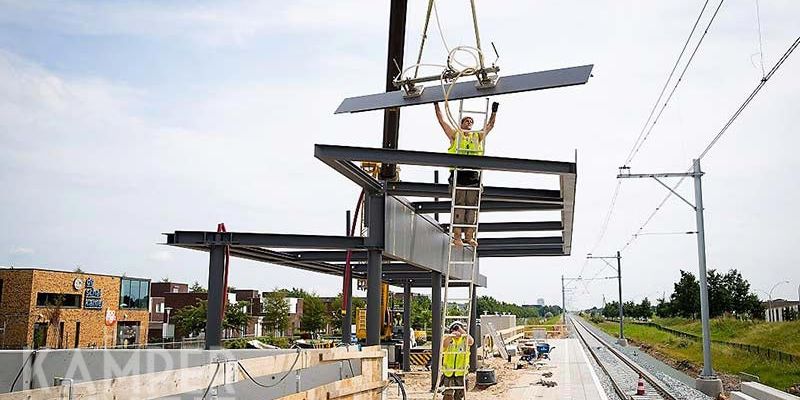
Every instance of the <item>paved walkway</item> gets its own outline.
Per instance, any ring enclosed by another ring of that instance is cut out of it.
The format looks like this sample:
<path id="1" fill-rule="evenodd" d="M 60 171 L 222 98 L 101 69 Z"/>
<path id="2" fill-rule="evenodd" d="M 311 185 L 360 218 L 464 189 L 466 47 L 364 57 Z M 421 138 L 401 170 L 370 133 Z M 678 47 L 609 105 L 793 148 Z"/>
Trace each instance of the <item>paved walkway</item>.
<path id="1" fill-rule="evenodd" d="M 587 355 L 577 339 L 554 339 L 548 341 L 554 348 L 551 354 L 550 364 L 548 368 L 537 371 L 531 368 L 519 372 L 524 372 L 502 397 L 506 399 L 563 399 L 586 400 L 608 400 L 590 363 Z M 558 385 L 550 388 L 537 384 L 542 377 L 542 372 L 553 371 L 553 377 L 543 379 L 555 381 Z"/>

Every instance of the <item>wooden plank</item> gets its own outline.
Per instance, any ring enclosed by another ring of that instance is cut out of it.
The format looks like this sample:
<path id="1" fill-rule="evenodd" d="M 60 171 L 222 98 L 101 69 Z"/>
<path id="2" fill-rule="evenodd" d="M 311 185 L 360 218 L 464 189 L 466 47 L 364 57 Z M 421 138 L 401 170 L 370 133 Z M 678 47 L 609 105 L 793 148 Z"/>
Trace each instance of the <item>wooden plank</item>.
<path id="1" fill-rule="evenodd" d="M 381 349 L 381 351 L 372 351 L 352 352 L 341 354 L 324 354 L 320 356 L 322 362 L 327 361 L 336 361 L 350 359 L 359 359 L 376 358 L 380 358 L 384 357 L 384 353 Z"/>
<path id="2" fill-rule="evenodd" d="M 388 385 L 388 381 L 375 381 L 377 382 L 367 383 L 362 385 L 358 387 L 352 387 L 343 389 L 333 390 L 328 392 L 328 399 L 340 398 L 345 396 L 363 392 L 372 390 L 373 389 L 382 389 Z"/>

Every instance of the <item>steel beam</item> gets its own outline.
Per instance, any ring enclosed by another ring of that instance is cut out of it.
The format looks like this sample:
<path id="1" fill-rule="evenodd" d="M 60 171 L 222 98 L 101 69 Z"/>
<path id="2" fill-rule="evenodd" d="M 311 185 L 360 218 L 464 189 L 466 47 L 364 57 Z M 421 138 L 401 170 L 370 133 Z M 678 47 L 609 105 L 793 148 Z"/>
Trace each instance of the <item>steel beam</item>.
<path id="1" fill-rule="evenodd" d="M 480 212 L 513 211 L 535 211 L 560 210 L 564 207 L 558 203 L 525 202 L 505 201 L 494 201 L 482 200 L 480 206 Z M 416 212 L 425 214 L 436 213 L 449 213 L 451 209 L 451 201 L 425 201 L 423 202 L 416 202 L 412 203 Z"/>
<path id="2" fill-rule="evenodd" d="M 431 152 L 371 148 L 348 146 L 327 145 L 315 144 L 315 157 L 330 165 L 334 160 L 367 161 L 386 163 L 440 167 L 457 167 L 469 169 L 495 170 L 513 172 L 551 174 L 576 174 L 576 164 L 569 162 L 535 160 L 504 157 L 484 156 L 478 157 L 467 155 Z"/>
<path id="3" fill-rule="evenodd" d="M 559 221 L 545 221 L 541 222 L 483 222 L 479 223 L 479 232 L 517 232 L 528 231 L 532 232 L 539 231 L 562 231 L 564 228 L 563 224 Z M 449 229 L 449 224 L 442 224 L 443 230 L 448 231 Z"/>
<path id="4" fill-rule="evenodd" d="M 550 202 L 559 203 L 563 201 L 559 190 L 555 190 L 533 189 L 485 186 L 481 196 L 483 200 L 533 202 Z M 387 193 L 393 195 L 400 196 L 423 197 L 431 197 L 450 198 L 451 192 L 448 184 L 441 184 L 418 182 L 389 182 L 387 185 Z"/>
<path id="5" fill-rule="evenodd" d="M 221 245 L 215 245 L 210 248 L 208 283 L 207 313 L 206 318 L 205 341 L 205 350 L 221 349 L 222 324 L 223 316 L 223 302 L 227 301 L 225 285 L 225 246 Z"/>
<path id="6" fill-rule="evenodd" d="M 515 75 L 501 77 L 494 88 L 479 89 L 475 87 L 475 81 L 471 79 L 456 83 L 450 91 L 449 100 L 455 100 L 531 91 L 585 84 L 589 79 L 593 65 L 580 66 Z M 404 98 L 404 91 L 395 91 L 355 97 L 345 99 L 339 106 L 335 112 L 336 114 L 368 111 L 388 108 L 427 104 L 444 100 L 442 89 L 437 85 L 424 90 L 419 97 Z"/>
<path id="7" fill-rule="evenodd" d="M 191 231 L 176 231 L 171 234 L 167 234 L 167 245 L 194 246 L 225 245 L 233 247 L 249 247 L 253 246 L 279 248 L 301 248 L 332 249 L 365 248 L 364 239 L 360 237 L 316 235 L 256 233 L 232 232 Z"/>
<path id="8" fill-rule="evenodd" d="M 548 237 L 518 237 L 496 238 L 482 238 L 478 240 L 479 244 L 478 248 L 481 249 L 509 248 L 530 247 L 540 245 L 563 245 L 563 240 L 561 236 L 550 236 Z"/>
<path id="9" fill-rule="evenodd" d="M 561 246 L 547 247 L 539 247 L 532 249 L 495 249 L 485 250 L 480 248 L 480 245 L 478 249 L 478 254 L 480 258 L 491 257 L 526 257 L 549 256 L 564 256 L 563 248 Z"/>

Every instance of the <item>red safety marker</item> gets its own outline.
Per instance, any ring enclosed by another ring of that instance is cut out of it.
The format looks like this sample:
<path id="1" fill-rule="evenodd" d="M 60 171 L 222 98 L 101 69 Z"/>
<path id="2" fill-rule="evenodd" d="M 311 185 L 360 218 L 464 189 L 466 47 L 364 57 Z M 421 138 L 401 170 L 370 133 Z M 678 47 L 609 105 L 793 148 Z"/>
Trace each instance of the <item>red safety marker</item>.
<path id="1" fill-rule="evenodd" d="M 636 395 L 639 396 L 644 396 L 645 394 L 645 390 L 644 381 L 642 375 L 640 374 L 637 385 L 637 390 Z"/>

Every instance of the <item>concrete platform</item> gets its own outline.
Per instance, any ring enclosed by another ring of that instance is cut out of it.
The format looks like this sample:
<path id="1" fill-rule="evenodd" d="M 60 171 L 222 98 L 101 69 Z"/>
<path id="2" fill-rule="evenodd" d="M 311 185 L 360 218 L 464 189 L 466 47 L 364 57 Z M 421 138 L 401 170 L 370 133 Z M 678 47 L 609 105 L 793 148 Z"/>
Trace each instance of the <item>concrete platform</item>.
<path id="1" fill-rule="evenodd" d="M 556 348 L 552 351 L 549 368 L 537 371 L 530 367 L 519 372 L 524 372 L 501 398 L 507 399 L 563 399 L 586 400 L 608 400 L 606 395 L 592 366 L 585 351 L 577 339 L 552 339 L 547 341 Z M 556 387 L 547 387 L 537 384 L 542 377 L 543 371 L 553 371 L 553 377 L 544 379 L 558 382 Z"/>

